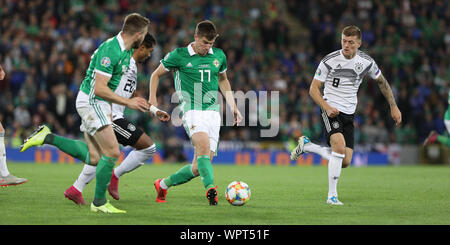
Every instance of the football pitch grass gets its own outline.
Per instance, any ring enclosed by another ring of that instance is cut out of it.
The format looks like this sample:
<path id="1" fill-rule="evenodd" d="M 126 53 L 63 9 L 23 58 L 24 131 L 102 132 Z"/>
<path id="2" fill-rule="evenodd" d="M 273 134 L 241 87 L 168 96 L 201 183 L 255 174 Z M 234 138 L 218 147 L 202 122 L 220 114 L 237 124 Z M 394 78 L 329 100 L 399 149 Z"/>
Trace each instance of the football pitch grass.
<path id="1" fill-rule="evenodd" d="M 179 169 L 181 164 L 146 165 L 130 173 L 123 175 L 119 184 L 120 201 L 113 200 L 108 193 L 108 199 L 117 208 L 126 210 L 127 214 L 114 214 L 92 213 L 89 206 L 93 199 L 95 180 L 90 183 L 83 192 L 84 198 L 88 205 L 79 206 L 64 197 L 63 193 L 76 179 L 82 168 L 82 164 L 65 165 L 53 164 L 9 163 L 8 167 L 11 173 L 17 176 L 27 178 L 28 182 L 22 185 L 0 188 L 0 225 L 242 225 L 421 225 L 450 225 L 450 197 L 450 166 L 396 166 L 352 167 L 342 170 L 338 188 L 339 196 L 344 206 L 330 206 L 325 203 L 328 187 L 327 166 L 254 166 L 214 165 L 215 182 L 218 186 L 219 198 L 219 206 L 209 206 L 201 180 L 197 178 L 183 185 L 173 187 L 168 191 L 167 203 L 155 203 L 156 193 L 152 184 L 157 178 L 165 177 Z M 252 194 L 250 201 L 244 206 L 238 207 L 232 206 L 225 201 L 224 193 L 226 186 L 234 180 L 242 180 L 250 186 Z"/>

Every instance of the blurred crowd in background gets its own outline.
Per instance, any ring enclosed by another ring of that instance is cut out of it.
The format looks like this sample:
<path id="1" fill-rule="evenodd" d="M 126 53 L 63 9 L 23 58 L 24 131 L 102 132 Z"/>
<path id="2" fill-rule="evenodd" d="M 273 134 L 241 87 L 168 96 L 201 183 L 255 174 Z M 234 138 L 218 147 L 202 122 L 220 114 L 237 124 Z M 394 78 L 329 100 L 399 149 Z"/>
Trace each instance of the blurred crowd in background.
<path id="1" fill-rule="evenodd" d="M 272 138 L 260 138 L 261 125 L 250 127 L 229 126 L 221 128 L 221 141 L 238 143 L 257 142 L 256 147 L 273 142 L 291 142 L 301 135 L 306 135 L 316 142 L 325 142 L 319 110 L 308 94 L 309 86 L 319 61 L 327 54 L 340 48 L 341 31 L 345 25 L 358 25 L 363 33 L 362 50 L 372 56 L 391 85 L 403 118 L 402 127 L 395 127 L 386 101 L 375 82 L 368 78 L 361 84 L 355 123 L 355 144 L 372 147 L 375 143 L 420 144 L 432 129 L 444 133 L 443 115 L 448 105 L 447 98 L 450 82 L 450 4 L 446 1 L 433 0 L 401 1 L 366 0 L 264 1 L 214 0 L 156 1 L 118 0 L 72 0 L 68 1 L 46 0 L 0 0 L 0 62 L 7 74 L 6 79 L 0 82 L 0 120 L 5 128 L 9 146 L 18 147 L 37 125 L 46 124 L 57 134 L 78 138 L 82 136 L 79 129 L 80 121 L 75 108 L 75 98 L 93 52 L 102 42 L 120 31 L 124 17 L 130 12 L 137 12 L 151 19 L 150 31 L 156 38 L 158 43 L 151 57 L 138 67 L 138 95 L 147 98 L 149 77 L 165 54 L 178 47 L 186 46 L 192 41 L 196 23 L 208 18 L 216 24 L 219 34 L 215 46 L 224 50 L 228 63 L 227 75 L 234 91 L 279 91 L 279 115 L 273 115 L 271 122 L 279 121 L 279 134 Z M 175 127 L 170 123 L 161 123 L 151 115 L 127 110 L 126 117 L 141 127 L 167 152 L 172 152 L 175 158 L 179 158 L 177 151 L 188 139 L 183 127 Z M 174 91 L 172 74 L 161 78 L 158 92 L 160 108 L 170 112 L 178 105 L 170 102 Z M 247 119 L 260 113 L 268 113 L 266 109 L 246 107 L 245 114 Z"/>

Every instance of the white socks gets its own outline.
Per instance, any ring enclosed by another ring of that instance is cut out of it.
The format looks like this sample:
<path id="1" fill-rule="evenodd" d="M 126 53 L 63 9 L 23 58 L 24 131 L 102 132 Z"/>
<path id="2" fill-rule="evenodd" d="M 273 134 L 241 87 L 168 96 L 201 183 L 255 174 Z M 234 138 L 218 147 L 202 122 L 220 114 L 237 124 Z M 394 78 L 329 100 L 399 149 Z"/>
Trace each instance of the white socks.
<path id="1" fill-rule="evenodd" d="M 130 152 L 124 160 L 118 167 L 114 169 L 114 175 L 118 178 L 125 173 L 129 172 L 143 165 L 145 161 L 151 158 L 156 151 L 156 147 L 154 143 L 153 145 L 145 149 L 139 150 L 134 150 Z M 82 192 L 85 186 L 95 178 L 96 174 L 96 166 L 85 164 L 84 168 L 78 178 L 73 185 L 78 191 Z"/>
<path id="2" fill-rule="evenodd" d="M 5 148 L 4 139 L 5 132 L 1 132 L 0 135 L 0 176 L 5 177 L 9 175 L 10 174 L 7 167 L 6 162 L 6 152 Z"/>
<path id="3" fill-rule="evenodd" d="M 339 179 L 342 167 L 342 162 L 345 156 L 345 154 L 341 154 L 334 152 L 332 152 L 328 164 L 328 173 L 329 187 L 328 198 L 335 196 L 337 197 L 337 187 L 338 179 Z"/>
<path id="4" fill-rule="evenodd" d="M 73 185 L 78 191 L 82 192 L 85 186 L 95 178 L 96 174 L 96 166 L 85 164 L 81 173 L 78 178 Z"/>
<path id="5" fill-rule="evenodd" d="M 306 152 L 310 152 L 315 153 L 319 155 L 323 158 L 327 160 L 329 160 L 331 155 L 331 147 L 323 147 L 314 143 L 310 142 L 311 143 L 306 143 L 304 146 L 304 151 Z"/>
<path id="6" fill-rule="evenodd" d="M 315 153 L 319 155 L 324 159 L 328 160 L 328 173 L 329 187 L 328 198 L 335 196 L 337 197 L 337 185 L 340 175 L 342 168 L 342 164 L 345 154 L 341 154 L 334 152 L 332 152 L 331 147 L 324 147 L 311 142 L 304 145 L 304 151 L 307 152 Z"/>
<path id="7" fill-rule="evenodd" d="M 117 178 L 118 178 L 125 173 L 129 172 L 143 165 L 145 161 L 146 161 L 152 157 L 156 151 L 156 147 L 154 143 L 153 145 L 147 148 L 140 150 L 135 150 L 131 151 L 119 166 L 114 169 L 114 173 Z"/>

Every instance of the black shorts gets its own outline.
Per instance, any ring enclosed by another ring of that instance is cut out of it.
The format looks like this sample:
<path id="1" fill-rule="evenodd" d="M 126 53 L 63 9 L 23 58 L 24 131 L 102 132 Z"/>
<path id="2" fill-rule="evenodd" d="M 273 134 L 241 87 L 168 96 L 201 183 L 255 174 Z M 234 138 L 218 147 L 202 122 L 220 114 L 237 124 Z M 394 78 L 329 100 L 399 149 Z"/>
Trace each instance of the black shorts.
<path id="1" fill-rule="evenodd" d="M 124 146 L 134 146 L 138 140 L 144 132 L 139 128 L 134 125 L 134 124 L 123 118 L 119 118 L 119 119 L 114 120 L 112 125 L 113 127 L 114 132 L 119 143 Z"/>
<path id="2" fill-rule="evenodd" d="M 326 111 L 321 110 L 322 124 L 324 126 L 328 145 L 330 145 L 330 136 L 335 133 L 342 133 L 345 139 L 346 147 L 353 149 L 354 147 L 354 114 L 347 114 L 339 112 L 338 116 L 332 118 L 328 117 Z"/>

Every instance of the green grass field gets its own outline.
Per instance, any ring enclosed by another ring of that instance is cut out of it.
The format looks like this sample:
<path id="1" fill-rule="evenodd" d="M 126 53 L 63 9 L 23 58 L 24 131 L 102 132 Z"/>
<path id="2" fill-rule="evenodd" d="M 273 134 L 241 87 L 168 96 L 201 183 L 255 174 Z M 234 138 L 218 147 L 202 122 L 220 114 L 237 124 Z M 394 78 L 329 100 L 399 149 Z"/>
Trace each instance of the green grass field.
<path id="1" fill-rule="evenodd" d="M 450 224 L 450 200 L 449 196 L 450 184 L 450 168 L 446 166 L 376 167 L 355 168 L 343 169 L 338 189 L 340 200 L 346 205 L 342 206 L 328 206 L 325 202 L 328 189 L 327 168 L 323 166 L 302 167 L 292 166 L 248 166 L 214 165 L 215 182 L 219 187 L 219 206 L 209 206 L 205 197 L 205 191 L 199 177 L 183 185 L 174 187 L 169 190 L 166 203 L 156 203 L 153 183 L 155 179 L 169 175 L 182 166 L 180 164 L 146 165 L 122 177 L 119 190 L 121 199 L 117 201 L 108 196 L 114 206 L 128 211 L 126 214 L 109 215 L 90 212 L 89 205 L 79 206 L 64 198 L 63 191 L 72 184 L 82 169 L 82 164 L 66 165 L 51 164 L 47 165 L 24 163 L 8 163 L 8 169 L 14 174 L 28 179 L 27 184 L 0 188 L 0 225 L 168 225 L 203 225 L 207 224 L 226 225 L 242 224 L 247 225 L 379 225 L 413 225 Z M 233 180 L 241 180 L 249 184 L 253 196 L 245 206 L 235 207 L 228 204 L 224 196 L 225 187 Z M 83 194 L 87 204 L 93 200 L 95 180 L 86 187 Z"/>

